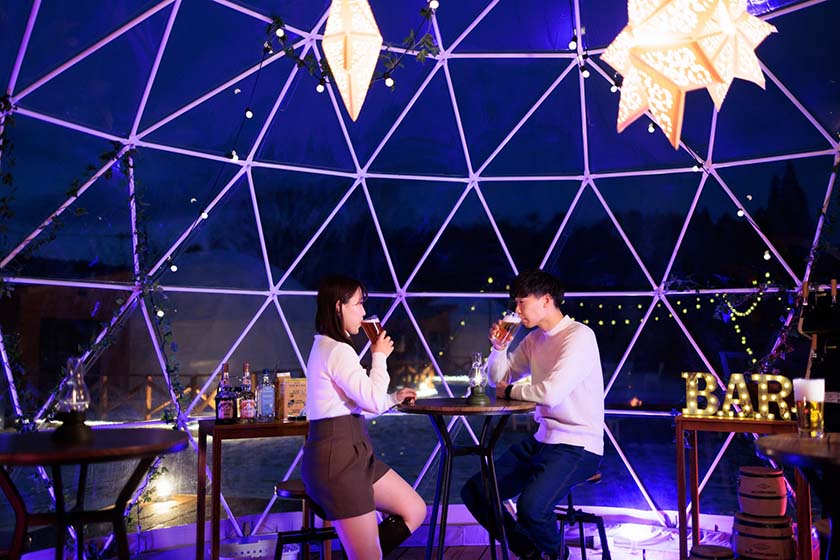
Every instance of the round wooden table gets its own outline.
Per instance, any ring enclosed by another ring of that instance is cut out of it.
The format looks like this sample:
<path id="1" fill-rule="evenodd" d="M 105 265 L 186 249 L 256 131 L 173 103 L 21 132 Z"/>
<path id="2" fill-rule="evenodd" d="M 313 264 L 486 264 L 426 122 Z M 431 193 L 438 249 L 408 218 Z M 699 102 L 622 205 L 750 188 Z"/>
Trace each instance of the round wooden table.
<path id="1" fill-rule="evenodd" d="M 419 399 L 414 404 L 397 406 L 399 411 L 410 414 L 425 414 L 430 418 L 441 444 L 441 457 L 425 557 L 431 560 L 439 511 L 440 509 L 439 540 L 437 558 L 442 560 L 445 541 L 445 535 L 452 469 L 452 457 L 476 454 L 480 459 L 481 473 L 485 488 L 489 488 L 495 527 L 490 533 L 490 543 L 491 559 L 496 560 L 496 539 L 501 544 L 502 558 L 509 560 L 509 555 L 503 520 L 502 505 L 499 496 L 493 457 L 494 448 L 510 415 L 533 412 L 536 403 L 491 398 L 490 404 L 483 406 L 468 405 L 466 398 L 441 398 Z M 469 446 L 454 446 L 443 416 L 483 416 L 484 420 L 478 444 Z"/>
<path id="2" fill-rule="evenodd" d="M 185 432 L 162 428 L 124 428 L 106 429 L 94 429 L 90 440 L 82 443 L 70 443 L 53 440 L 52 432 L 0 433 L 0 466 L 36 466 L 51 467 L 56 502 L 55 513 L 28 513 L 22 497 L 6 470 L 0 467 L 0 486 L 14 511 L 16 519 L 15 529 L 9 558 L 19 558 L 22 553 L 27 528 L 32 525 L 55 525 L 57 530 L 56 559 L 63 559 L 65 536 L 69 525 L 76 529 L 77 557 L 83 559 L 83 528 L 85 523 L 104 522 L 113 524 L 118 557 L 126 560 L 130 557 L 124 515 L 129 500 L 157 456 L 182 450 L 188 445 L 188 436 Z M 103 509 L 84 510 L 84 494 L 88 464 L 141 459 L 126 481 L 114 505 Z M 62 490 L 61 466 L 81 465 L 75 506 L 67 511 Z"/>
<path id="3" fill-rule="evenodd" d="M 826 556 L 828 560 L 840 560 L 840 486 L 837 481 L 840 480 L 840 433 L 828 433 L 822 438 L 801 437 L 797 434 L 784 434 L 761 437 L 756 442 L 757 447 L 764 455 L 784 464 L 798 468 L 805 476 L 816 494 L 820 497 L 823 507 L 828 515 L 831 528 Z"/>

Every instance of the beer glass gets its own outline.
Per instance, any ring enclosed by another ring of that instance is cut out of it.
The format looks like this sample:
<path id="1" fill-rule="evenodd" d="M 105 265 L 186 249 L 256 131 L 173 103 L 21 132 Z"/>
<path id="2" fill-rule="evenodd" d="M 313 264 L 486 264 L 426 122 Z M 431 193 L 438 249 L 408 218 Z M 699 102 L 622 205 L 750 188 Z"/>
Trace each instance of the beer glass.
<path id="1" fill-rule="evenodd" d="M 503 315 L 492 341 L 496 347 L 503 348 L 507 346 L 513 339 L 521 323 L 521 318 L 515 312 L 509 311 L 505 311 Z"/>
<path id="2" fill-rule="evenodd" d="M 801 437 L 821 438 L 824 434 L 824 405 L 825 379 L 793 379 L 793 383 L 798 423 L 798 432 Z"/>
<path id="3" fill-rule="evenodd" d="M 361 324 L 362 328 L 372 344 L 375 343 L 382 329 L 378 315 L 373 315 L 364 319 Z"/>

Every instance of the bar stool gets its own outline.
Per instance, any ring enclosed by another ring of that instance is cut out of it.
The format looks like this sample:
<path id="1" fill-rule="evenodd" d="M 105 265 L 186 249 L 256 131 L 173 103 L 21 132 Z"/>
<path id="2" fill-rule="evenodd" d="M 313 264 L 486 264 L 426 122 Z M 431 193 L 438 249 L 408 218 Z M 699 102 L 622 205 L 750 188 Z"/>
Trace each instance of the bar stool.
<path id="1" fill-rule="evenodd" d="M 600 536 L 602 551 L 602 560 L 611 560 L 611 556 L 607 539 L 603 517 L 587 512 L 575 508 L 573 502 L 573 487 L 568 494 L 566 507 L 558 505 L 555 509 L 555 513 L 560 524 L 561 550 L 565 550 L 565 524 L 571 525 L 578 524 L 581 544 L 581 554 L 582 560 L 586 560 L 586 544 L 584 532 L 584 523 L 592 523 L 596 524 Z M 601 481 L 602 476 L 599 471 L 592 476 L 579 484 L 595 484 Z"/>
<path id="2" fill-rule="evenodd" d="M 275 487 L 276 495 L 281 498 L 301 500 L 302 504 L 302 529 L 290 531 L 280 531 L 277 535 L 277 543 L 275 553 L 275 560 L 282 560 L 283 548 L 284 544 L 301 543 L 301 558 L 310 559 L 310 543 L 320 543 L 320 557 L 324 560 L 331 560 L 331 547 L 324 543 L 339 537 L 329 521 L 324 519 L 324 512 L 308 497 L 302 480 L 294 479 L 277 483 Z M 323 528 L 315 528 L 315 514 L 323 520 Z"/>

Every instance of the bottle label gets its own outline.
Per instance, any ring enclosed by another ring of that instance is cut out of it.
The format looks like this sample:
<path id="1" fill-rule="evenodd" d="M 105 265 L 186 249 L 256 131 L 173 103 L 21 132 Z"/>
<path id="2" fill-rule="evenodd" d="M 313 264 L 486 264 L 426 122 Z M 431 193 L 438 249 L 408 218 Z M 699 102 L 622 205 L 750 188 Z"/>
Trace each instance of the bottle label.
<path id="1" fill-rule="evenodd" d="M 261 393 L 260 398 L 260 414 L 262 417 L 269 418 L 274 416 L 274 412 L 275 396 L 273 391 L 269 391 L 264 389 Z"/>
<path id="2" fill-rule="evenodd" d="M 240 417 L 243 419 L 252 419 L 256 417 L 256 404 L 254 400 L 246 399 L 242 399 L 240 406 Z"/>
<path id="3" fill-rule="evenodd" d="M 233 419 L 235 415 L 234 402 L 229 400 L 225 401 L 220 401 L 217 406 L 217 418 L 222 419 Z"/>

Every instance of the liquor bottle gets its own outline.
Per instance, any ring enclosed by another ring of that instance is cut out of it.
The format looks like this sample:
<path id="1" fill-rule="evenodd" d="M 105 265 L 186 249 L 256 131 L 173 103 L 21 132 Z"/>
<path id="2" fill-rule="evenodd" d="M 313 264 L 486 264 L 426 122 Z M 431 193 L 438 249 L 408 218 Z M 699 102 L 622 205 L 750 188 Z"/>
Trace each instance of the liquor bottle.
<path id="1" fill-rule="evenodd" d="M 258 416 L 261 421 L 270 421 L 274 419 L 275 411 L 275 388 L 273 383 L 271 382 L 269 370 L 264 370 L 262 381 L 258 388 L 257 394 Z"/>
<path id="2" fill-rule="evenodd" d="M 221 424 L 231 424 L 236 422 L 237 418 L 237 402 L 233 392 L 230 386 L 229 367 L 228 363 L 223 364 L 223 374 L 215 397 L 216 413 L 216 423 Z"/>
<path id="3" fill-rule="evenodd" d="M 250 364 L 246 361 L 243 365 L 243 372 L 241 381 L 242 389 L 239 400 L 239 417 L 244 422 L 254 422 L 256 418 L 256 402 L 255 395 L 252 389 L 251 381 Z"/>

